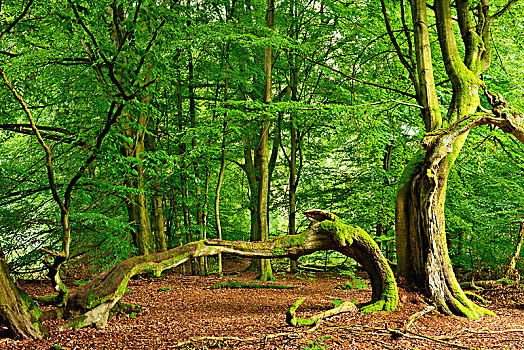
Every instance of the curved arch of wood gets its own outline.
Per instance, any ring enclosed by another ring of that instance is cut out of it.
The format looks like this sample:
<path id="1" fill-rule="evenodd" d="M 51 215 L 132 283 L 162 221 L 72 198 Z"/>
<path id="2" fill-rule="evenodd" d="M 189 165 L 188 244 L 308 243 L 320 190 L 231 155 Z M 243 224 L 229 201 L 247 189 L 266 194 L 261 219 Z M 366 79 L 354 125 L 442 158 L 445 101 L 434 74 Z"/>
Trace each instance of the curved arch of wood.
<path id="1" fill-rule="evenodd" d="M 360 263 L 368 273 L 372 287 L 371 300 L 360 310 L 364 312 L 394 310 L 398 302 L 398 292 L 394 276 L 387 261 L 376 244 L 367 233 L 360 228 L 343 224 L 332 214 L 317 210 L 306 212 L 312 222 L 306 230 L 297 235 L 286 235 L 262 242 L 244 242 L 210 239 L 191 243 L 160 253 L 130 258 L 101 274 L 88 283 L 79 287 L 70 293 L 64 309 L 64 316 L 71 320 L 62 327 L 82 327 L 93 325 L 103 329 L 106 325 L 110 310 L 124 295 L 129 280 L 135 275 L 145 273 L 154 273 L 158 275 L 164 270 L 175 267 L 193 258 L 228 253 L 241 256 L 259 258 L 281 258 L 288 257 L 294 259 L 321 250 L 336 250 Z M 313 213 L 327 214 L 314 217 Z"/>

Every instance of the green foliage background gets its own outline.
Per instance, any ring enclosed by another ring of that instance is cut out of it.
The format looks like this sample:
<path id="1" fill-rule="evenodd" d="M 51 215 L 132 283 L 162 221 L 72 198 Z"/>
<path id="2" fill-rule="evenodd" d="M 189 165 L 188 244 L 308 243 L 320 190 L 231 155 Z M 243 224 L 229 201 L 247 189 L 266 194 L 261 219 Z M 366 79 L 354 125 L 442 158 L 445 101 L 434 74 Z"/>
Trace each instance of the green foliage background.
<path id="1" fill-rule="evenodd" d="M 112 69 L 118 73 L 128 94 L 146 81 L 155 81 L 124 105 L 126 115 L 148 115 L 147 135 L 156 142 L 156 150 L 143 152 L 140 157 L 124 157 L 119 151 L 124 143 L 132 141 L 124 132 L 130 120 L 119 118 L 104 141 L 97 158 L 74 188 L 72 203 L 73 258 L 97 271 L 135 254 L 125 202 L 130 195 L 142 190 L 151 198 L 156 181 L 162 196 L 169 248 L 187 242 L 186 233 L 196 239 L 196 230 L 205 230 L 210 238 L 216 235 L 213 203 L 224 137 L 226 158 L 225 178 L 221 192 L 220 208 L 224 239 L 249 240 L 251 195 L 243 164 L 243 140 L 256 144 L 256 121 L 266 114 L 271 116 L 270 138 L 275 141 L 277 157 L 272 176 L 270 199 L 271 235 L 281 235 L 287 232 L 289 178 L 290 118 L 292 113 L 301 138 L 300 153 L 301 178 L 297 189 L 298 211 L 316 208 L 328 210 L 373 234 L 390 260 L 394 260 L 394 226 L 396 186 L 407 162 L 417 152 L 423 133 L 418 108 L 406 105 L 414 101 L 395 91 L 357 82 L 362 81 L 410 93 L 413 88 L 387 37 L 380 8 L 377 1 L 314 1 L 310 3 L 288 0 L 277 3 L 275 32 L 265 29 L 265 2 L 202 1 L 174 3 L 151 1 L 115 1 L 126 10 L 122 26 L 133 35 L 118 49 L 111 40 L 107 1 L 96 0 L 85 2 L 36 0 L 23 20 L 0 41 L 0 65 L 32 111 L 38 125 L 64 129 L 69 133 L 55 131 L 56 139 L 47 139 L 53 150 L 58 189 L 60 194 L 91 151 L 106 119 L 112 101 L 121 101 L 121 92 L 110 78 Z M 523 192 L 523 147 L 499 131 L 482 127 L 472 133 L 451 174 L 446 209 L 448 242 L 453 262 L 461 273 L 488 276 L 500 275 L 513 252 L 518 225 L 505 225 L 521 219 Z M 42 150 L 34 136 L 21 133 L 8 126 L 27 124 L 26 117 L 7 87 L 0 85 L 0 242 L 16 275 L 42 272 L 44 254 L 38 248 L 60 250 L 59 211 L 51 199 Z M 524 109 L 522 74 L 524 68 L 522 34 L 523 5 L 519 3 L 494 26 L 492 36 L 496 51 L 492 66 L 483 78 L 490 87 L 503 94 L 517 112 Z M 273 47 L 273 103 L 269 106 L 261 103 L 263 76 L 263 50 L 268 44 Z M 0 13 L 0 27 L 2 31 L 21 13 L 26 1 L 3 1 Z M 440 100 L 450 99 L 450 87 L 439 58 L 434 56 Z M 292 64 L 291 57 L 296 57 L 298 101 L 291 101 L 289 88 Z M 137 178 L 137 164 L 144 164 L 145 186 L 141 189 L 127 187 L 124 180 Z M 198 228 L 195 219 L 197 208 L 206 208 L 207 226 Z M 115 64 L 110 69 L 93 50 L 104 53 Z M 396 4 L 390 4 L 390 16 L 397 19 L 401 16 Z M 81 26 L 73 11 L 75 5 L 89 32 Z M 191 98 L 196 102 L 194 123 L 190 119 Z M 223 96 L 226 79 L 229 87 L 227 101 Z M 190 61 L 194 68 L 194 78 L 189 77 Z M 90 33 L 100 47 L 92 47 Z M 146 70 L 136 74 L 141 61 Z M 193 220 L 185 220 L 182 207 Z M 299 217 L 298 228 L 307 224 Z M 147 93 L 149 104 L 140 99 Z"/>

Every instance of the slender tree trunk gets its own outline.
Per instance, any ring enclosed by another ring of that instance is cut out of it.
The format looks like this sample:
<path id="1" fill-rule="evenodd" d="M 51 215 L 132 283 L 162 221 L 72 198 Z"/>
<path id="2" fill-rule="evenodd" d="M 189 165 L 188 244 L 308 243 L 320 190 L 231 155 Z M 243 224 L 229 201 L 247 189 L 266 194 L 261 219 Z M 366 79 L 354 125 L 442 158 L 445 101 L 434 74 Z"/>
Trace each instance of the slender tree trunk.
<path id="1" fill-rule="evenodd" d="M 201 167 L 196 159 L 193 163 L 193 167 L 194 175 L 197 180 L 197 183 L 195 191 L 196 209 L 196 214 L 197 228 L 195 233 L 199 240 L 204 240 L 204 214 L 202 197 L 201 178 Z M 190 124 L 192 129 L 195 130 L 196 126 L 196 104 L 194 84 L 194 63 L 191 51 L 188 51 L 188 79 L 189 101 L 189 106 Z M 206 273 L 206 265 L 207 257 L 200 257 L 198 261 L 198 274 L 205 275 Z M 191 142 L 192 146 L 192 151 L 195 152 L 197 146 L 195 137 L 193 137 Z"/>
<path id="2" fill-rule="evenodd" d="M 215 193 L 214 207 L 216 227 L 217 229 L 217 238 L 222 240 L 222 230 L 220 216 L 220 194 L 225 172 L 226 154 L 226 134 L 228 122 L 227 119 L 227 113 L 224 113 L 224 118 L 222 132 L 221 155 L 220 162 L 220 166 Z M 228 84 L 229 80 L 227 74 L 229 66 L 226 62 L 226 77 L 224 83 L 224 101 L 227 101 L 228 95 Z M 218 273 L 220 277 L 223 277 L 223 267 L 222 254 L 218 254 L 217 258 L 218 268 Z M 226 52 L 228 51 L 226 48 Z"/>
<path id="3" fill-rule="evenodd" d="M 293 235 L 296 233 L 296 193 L 298 185 L 297 170 L 297 163 L 298 141 L 295 114 L 292 110 L 290 114 L 290 145 L 289 168 L 289 191 L 288 195 L 289 207 L 288 230 L 288 234 Z M 298 69 L 296 65 L 296 58 L 290 55 L 289 61 L 291 68 L 291 76 L 290 80 L 291 98 L 292 101 L 298 101 Z M 290 273 L 297 273 L 297 260 L 290 260 Z M 294 13 L 293 8 L 290 12 Z"/>
<path id="4" fill-rule="evenodd" d="M 209 184 L 210 172 L 208 166 L 205 166 L 206 172 L 205 176 L 204 197 L 204 201 L 202 205 L 201 222 L 201 228 L 202 232 L 201 237 L 202 241 L 207 239 L 207 224 L 209 201 Z M 204 275 L 208 275 L 208 262 L 209 260 L 207 256 L 205 256 L 200 258 L 201 274 Z"/>
<path id="5" fill-rule="evenodd" d="M 376 230 L 376 236 L 381 237 L 387 234 L 389 224 L 384 224 L 386 220 L 386 216 L 382 209 L 377 219 Z M 393 147 L 393 144 L 386 145 L 384 156 L 382 163 L 382 168 L 386 173 L 390 171 L 392 151 Z M 384 187 L 390 185 L 386 174 L 384 177 L 383 184 Z M 377 242 L 379 247 L 383 250 L 383 245 L 381 241 Z M 387 242 L 386 245 L 386 252 L 387 250 Z"/>
<path id="6" fill-rule="evenodd" d="M 260 241 L 269 239 L 268 201 L 269 191 L 269 133 L 270 123 L 269 116 L 264 116 L 261 127 L 260 136 L 258 143 L 255 148 L 255 164 L 259 178 L 258 187 L 258 214 L 257 221 L 260 232 Z M 264 103 L 271 103 L 272 99 L 272 82 L 271 78 L 272 72 L 272 49 L 270 45 L 265 49 L 264 70 L 265 76 L 264 93 L 263 97 Z M 259 278 L 264 281 L 270 280 L 274 279 L 270 261 L 262 258 L 261 262 Z M 268 28 L 274 31 L 274 13 L 275 7 L 274 0 L 268 0 L 267 5 L 267 14 L 266 19 Z"/>
<path id="7" fill-rule="evenodd" d="M 151 178 L 151 205 L 152 213 L 151 217 L 152 221 L 152 229 L 154 237 L 155 247 L 155 251 L 159 252 L 167 250 L 167 244 L 165 224 L 165 219 L 163 209 L 163 196 L 160 190 L 160 183 L 158 179 L 160 175 L 158 167 L 154 167 L 154 174 Z M 156 142 L 155 135 L 146 134 L 145 139 L 145 144 L 148 152 L 152 153 L 156 152 L 157 145 Z"/>
<path id="8" fill-rule="evenodd" d="M 161 252 L 167 250 L 167 244 L 164 213 L 163 212 L 163 197 L 159 190 L 158 186 L 153 187 L 152 204 L 152 210 L 153 226 L 155 242 L 156 252 Z"/>
<path id="9" fill-rule="evenodd" d="M 218 178 L 215 193 L 214 210 L 215 208 L 215 219 L 217 230 L 217 238 L 222 240 L 222 230 L 220 216 L 220 197 L 221 187 L 223 182 L 225 170 L 226 140 L 227 120 L 224 120 L 223 125 L 223 133 L 221 149 L 221 160 Z M 218 273 L 221 278 L 223 275 L 223 269 L 222 254 L 218 254 Z M 227 79 L 226 81 L 226 87 L 227 85 Z"/>
<path id="10" fill-rule="evenodd" d="M 520 255 L 522 247 L 524 240 L 524 221 L 520 221 L 519 231 L 516 245 L 515 252 L 512 257 L 508 266 L 508 269 L 506 273 L 506 278 L 518 277 L 518 273 L 516 269 L 516 265 L 519 259 L 520 259 Z"/>

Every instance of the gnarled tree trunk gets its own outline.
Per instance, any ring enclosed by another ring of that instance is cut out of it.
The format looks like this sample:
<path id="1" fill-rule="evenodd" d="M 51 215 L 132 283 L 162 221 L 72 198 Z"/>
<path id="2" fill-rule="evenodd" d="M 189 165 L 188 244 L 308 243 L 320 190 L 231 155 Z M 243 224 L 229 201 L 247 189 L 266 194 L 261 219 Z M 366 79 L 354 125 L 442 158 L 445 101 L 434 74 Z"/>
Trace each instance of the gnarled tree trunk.
<path id="1" fill-rule="evenodd" d="M 524 143 L 524 129 L 522 125 L 522 117 L 512 112 L 501 97 L 491 93 L 483 86 L 489 101 L 495 106 L 493 110 L 477 116 L 467 115 L 451 125 L 446 129 L 427 134 L 423 141 L 426 153 L 419 153 L 419 158 L 412 162 L 405 172 L 405 176 L 397 198 L 397 240 L 398 274 L 419 285 L 427 290 L 441 312 L 466 316 L 472 318 L 477 318 L 481 315 L 494 315 L 490 311 L 476 305 L 466 297 L 455 277 L 447 250 L 444 220 L 444 206 L 446 183 L 450 164 L 456 157 L 457 147 L 461 147 L 467 133 L 474 127 L 487 124 L 499 127 L 502 131 L 511 134 Z"/>
<path id="2" fill-rule="evenodd" d="M 439 44 L 445 69 L 452 86 L 451 102 L 447 109 L 446 119 L 441 118 L 433 74 L 433 63 L 429 33 L 428 6 L 426 0 L 411 0 L 414 45 L 409 47 L 416 53 L 416 66 L 411 54 L 409 63 L 394 36 L 387 16 L 386 3 L 381 0 L 387 28 L 400 60 L 409 72 L 416 91 L 417 102 L 423 107 L 421 115 L 424 122 L 426 133 L 421 150 L 406 167 L 400 181 L 397 198 L 396 217 L 396 233 L 398 274 L 427 291 L 441 312 L 477 318 L 481 315 L 493 313 L 476 305 L 467 298 L 456 280 L 448 253 L 445 232 L 444 208 L 448 175 L 471 129 L 477 125 L 493 124 L 523 140 L 520 117 L 509 111 L 503 99 L 487 91 L 479 77 L 489 67 L 491 58 L 490 41 L 490 29 L 492 21 L 508 10 L 515 2 L 511 1 L 501 10 L 494 14 L 490 13 L 489 0 L 481 0 L 474 8 L 469 0 L 456 0 L 453 11 L 449 0 L 435 0 L 432 9 L 435 15 Z M 480 106 L 479 88 L 483 88 L 493 109 L 482 114 L 476 112 Z M 459 37 L 462 41 L 464 50 L 459 50 L 457 43 Z M 461 37 L 456 32 L 453 21 L 457 21 Z M 411 33 L 405 29 L 406 38 L 411 42 Z"/>

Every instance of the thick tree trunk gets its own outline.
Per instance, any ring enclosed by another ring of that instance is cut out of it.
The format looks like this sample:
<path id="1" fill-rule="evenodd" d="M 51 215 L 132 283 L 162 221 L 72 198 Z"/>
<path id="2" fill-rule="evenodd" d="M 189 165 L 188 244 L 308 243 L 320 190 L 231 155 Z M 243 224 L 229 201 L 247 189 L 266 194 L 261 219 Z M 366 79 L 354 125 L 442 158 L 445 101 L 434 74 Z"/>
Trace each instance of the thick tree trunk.
<path id="1" fill-rule="evenodd" d="M 269 194 L 269 133 L 270 123 L 269 116 L 264 116 L 258 143 L 255 148 L 255 166 L 259 177 L 258 186 L 258 209 L 257 224 L 261 241 L 269 240 L 269 216 L 268 212 L 269 200 L 268 202 Z M 272 102 L 272 49 L 269 45 L 265 50 L 264 65 L 264 69 L 265 79 L 263 101 L 268 104 Z M 260 260 L 260 270 L 259 279 L 265 281 L 274 279 L 271 264 L 269 260 Z M 274 13 L 275 9 L 274 0 L 267 0 L 267 12 L 266 19 L 268 28 L 274 31 Z"/>
<path id="2" fill-rule="evenodd" d="M 143 170 L 140 165 L 137 170 L 138 174 L 136 179 L 129 179 L 125 180 L 125 184 L 130 188 L 134 189 L 140 193 L 129 196 L 126 203 L 128 211 L 129 221 L 132 227 L 132 233 L 134 244 L 138 250 L 138 255 L 147 255 L 154 252 L 154 245 L 150 221 L 146 194 L 144 193 L 143 176 Z"/>
<path id="3" fill-rule="evenodd" d="M 136 123 L 139 127 L 133 127 L 133 120 L 134 116 L 130 114 L 125 114 L 128 119 L 124 126 L 123 132 L 132 142 L 124 144 L 121 148 L 121 154 L 125 157 L 137 160 L 134 167 L 133 165 L 134 174 L 128 176 L 125 180 L 125 185 L 135 192 L 128 196 L 126 204 L 130 223 L 133 228 L 132 233 L 134 243 L 138 250 L 138 255 L 147 255 L 155 252 L 155 249 L 151 227 L 147 197 L 144 181 L 146 180 L 144 176 L 143 155 L 146 145 L 146 132 L 149 122 L 149 117 L 140 112 L 136 118 Z M 145 96 L 142 101 L 147 104 L 149 101 L 149 97 Z"/>
<path id="4" fill-rule="evenodd" d="M 19 292 L 9 274 L 8 268 L 2 251 L 0 247 L 0 324 L 8 328 L 14 339 L 42 339 L 42 333 L 35 317 L 28 312 L 28 307 L 22 303 L 27 303 L 27 300 L 23 301 Z"/>
<path id="5" fill-rule="evenodd" d="M 468 115 L 447 127 L 426 135 L 422 142 L 425 152 L 421 151 L 406 168 L 401 179 L 397 200 L 397 209 L 396 218 L 398 274 L 411 282 L 424 288 L 432 298 L 439 310 L 444 313 L 462 315 L 472 318 L 487 314 L 492 315 L 490 311 L 476 305 L 468 299 L 460 287 L 454 274 L 448 252 L 445 233 L 444 216 L 444 206 L 446 186 L 450 167 L 453 163 L 469 131 L 474 127 L 487 124 L 494 125 L 524 142 L 524 136 L 521 117 L 508 109 L 503 99 L 490 93 L 486 89 L 486 94 L 496 107 L 492 111 L 480 116 Z"/>
<path id="6" fill-rule="evenodd" d="M 105 327 L 110 310 L 121 298 L 131 277 L 138 274 L 151 272 L 159 275 L 163 270 L 175 267 L 192 258 L 215 255 L 225 253 L 256 258 L 282 258 L 286 257 L 297 258 L 321 250 L 336 250 L 354 259 L 361 264 L 368 273 L 372 287 L 372 298 L 362 309 L 363 313 L 382 310 L 387 311 L 394 310 L 398 302 L 398 293 L 393 273 L 377 245 L 366 232 L 359 228 L 343 224 L 332 214 L 316 210 L 305 213 L 312 219 L 311 225 L 299 235 L 290 235 L 282 236 L 263 242 L 234 242 L 219 240 L 207 240 L 190 243 L 167 251 L 146 256 L 139 256 L 128 259 L 111 269 L 101 274 L 88 283 L 71 292 L 65 308 L 65 315 L 73 318 L 65 327 L 80 327 L 94 325 L 100 328 Z"/>
<path id="7" fill-rule="evenodd" d="M 460 288 L 452 269 L 446 240 L 444 210 L 447 182 L 449 172 L 461 149 L 471 128 L 479 125 L 492 124 L 515 136 L 522 142 L 521 117 L 512 112 L 501 97 L 489 92 L 478 77 L 489 67 L 491 55 L 490 44 L 490 27 L 493 19 L 508 10 L 514 2 L 510 2 L 505 8 L 494 16 L 490 15 L 489 0 L 482 0 L 474 10 L 468 0 L 457 0 L 453 12 L 449 0 L 434 0 L 434 9 L 439 44 L 445 69 L 452 86 L 453 93 L 445 121 L 441 119 L 432 70 L 431 47 L 429 39 L 427 5 L 426 0 L 412 0 L 411 5 L 415 46 L 417 75 L 412 80 L 416 89 L 418 102 L 424 107 L 422 114 L 427 133 L 423 140 L 423 148 L 407 166 L 401 178 L 397 197 L 396 218 L 398 274 L 425 289 L 441 312 L 477 318 L 481 315 L 493 313 L 472 303 Z M 480 104 L 478 89 L 482 87 L 493 109 L 483 115 L 475 114 Z M 454 21 L 459 25 L 463 48 L 459 50 Z M 400 57 L 404 65 L 410 70 L 409 64 Z M 395 39 L 389 32 L 392 42 L 396 43 Z"/>
<path id="8" fill-rule="evenodd" d="M 155 187 L 153 188 L 152 203 L 152 209 L 153 227 L 155 242 L 155 248 L 156 252 L 161 252 L 167 250 L 167 241 L 165 231 L 165 227 L 163 209 L 162 196 L 159 191 L 158 187 L 155 183 Z"/>

